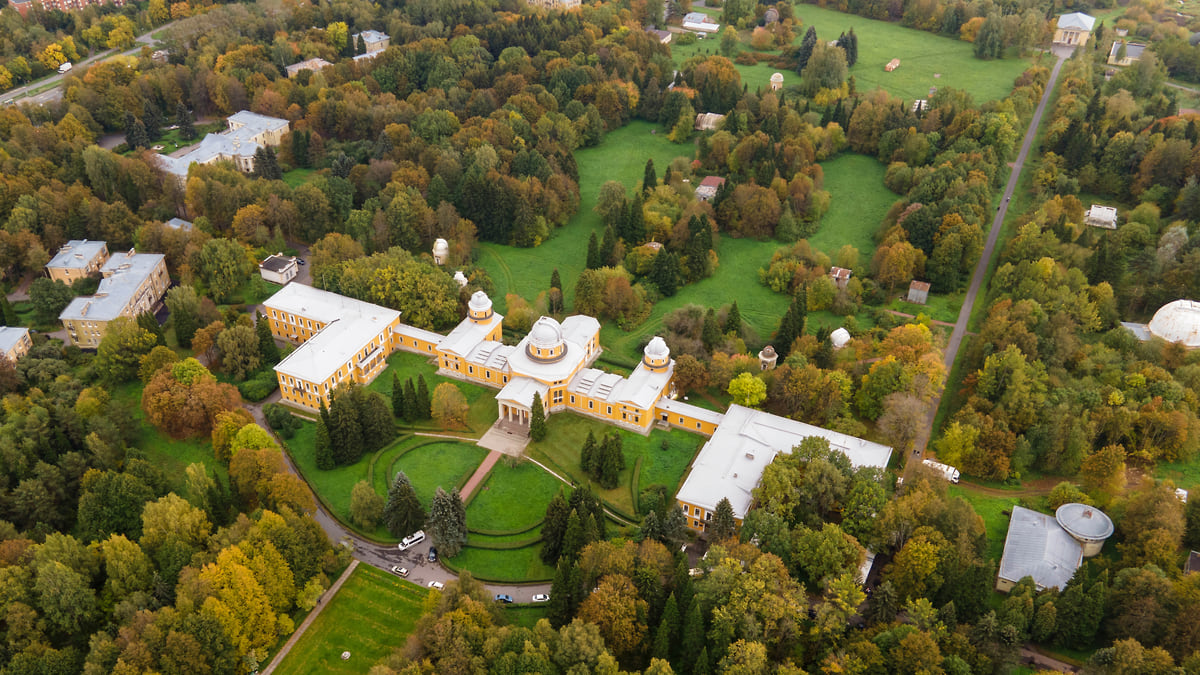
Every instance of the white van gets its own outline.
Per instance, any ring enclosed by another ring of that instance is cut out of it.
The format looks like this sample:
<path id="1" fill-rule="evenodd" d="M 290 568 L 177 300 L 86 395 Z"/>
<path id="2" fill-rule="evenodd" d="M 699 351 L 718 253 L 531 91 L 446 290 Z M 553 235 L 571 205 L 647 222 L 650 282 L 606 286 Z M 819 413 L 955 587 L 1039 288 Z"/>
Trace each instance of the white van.
<path id="1" fill-rule="evenodd" d="M 425 540 L 425 535 L 424 530 L 420 530 L 404 538 L 398 545 L 399 550 L 406 550 Z"/>
<path id="2" fill-rule="evenodd" d="M 58 73 L 63 74 L 72 70 L 73 66 L 71 62 L 63 62 L 58 68 Z"/>

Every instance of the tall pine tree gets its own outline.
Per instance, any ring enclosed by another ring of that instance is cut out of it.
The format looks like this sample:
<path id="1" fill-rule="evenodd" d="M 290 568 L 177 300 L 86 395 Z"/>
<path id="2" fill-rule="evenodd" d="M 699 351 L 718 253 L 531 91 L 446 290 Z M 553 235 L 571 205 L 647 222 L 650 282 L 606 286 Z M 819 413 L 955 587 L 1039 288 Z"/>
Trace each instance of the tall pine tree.
<path id="1" fill-rule="evenodd" d="M 403 383 L 400 381 L 398 373 L 393 372 L 391 396 L 393 413 L 393 417 L 404 419 L 406 409 L 408 404 L 405 395 L 405 389 Z"/>
<path id="2" fill-rule="evenodd" d="M 598 269 L 603 266 L 600 261 L 600 257 L 598 243 L 596 233 L 592 232 L 589 238 L 586 261 L 585 265 L 586 269 Z"/>
<path id="3" fill-rule="evenodd" d="M 440 485 L 436 490 L 433 498 L 427 527 L 429 535 L 440 554 L 446 557 L 453 557 L 460 552 L 467 539 L 467 529 L 464 506 L 457 488 L 448 493 Z"/>
<path id="4" fill-rule="evenodd" d="M 404 421 L 411 423 L 419 419 L 419 407 L 420 405 L 417 391 L 411 378 L 406 381 L 405 388 L 405 400 L 408 404 L 405 410 Z"/>
<path id="5" fill-rule="evenodd" d="M 414 488 L 406 474 L 401 470 L 395 477 L 389 489 L 383 515 L 383 523 L 394 537 L 403 538 L 421 529 L 426 519 L 426 515 Z"/>
<path id="6" fill-rule="evenodd" d="M 328 424 L 329 414 L 323 400 L 320 405 L 319 416 L 316 423 L 316 431 L 314 443 L 315 459 L 318 468 L 324 470 L 334 469 L 337 464 L 335 459 Z"/>
<path id="7" fill-rule="evenodd" d="M 546 417 L 540 393 L 535 391 L 531 406 L 530 421 L 530 439 L 536 442 L 543 440 L 546 435 Z"/>
<path id="8" fill-rule="evenodd" d="M 645 167 L 642 188 L 643 193 L 653 190 L 658 185 L 658 181 L 653 161 L 653 158 L 647 160 Z"/>
<path id="9" fill-rule="evenodd" d="M 428 420 L 432 418 L 432 413 L 431 406 L 432 402 L 429 389 L 423 374 L 418 375 L 416 390 L 416 409 L 415 411 L 416 419 L 423 420 Z"/>
<path id="10" fill-rule="evenodd" d="M 817 43 L 818 38 L 814 26 L 809 26 L 796 53 L 797 63 L 797 67 L 796 72 L 802 74 L 804 69 L 812 55 Z"/>
<path id="11" fill-rule="evenodd" d="M 267 365 L 274 365 L 278 363 L 281 356 L 271 331 L 269 321 L 260 311 L 257 315 L 255 327 L 259 343 L 259 350 L 262 361 Z"/>
<path id="12" fill-rule="evenodd" d="M 725 333 L 734 335 L 740 338 L 741 332 L 742 320 L 737 302 L 735 300 L 728 311 L 724 328 Z"/>

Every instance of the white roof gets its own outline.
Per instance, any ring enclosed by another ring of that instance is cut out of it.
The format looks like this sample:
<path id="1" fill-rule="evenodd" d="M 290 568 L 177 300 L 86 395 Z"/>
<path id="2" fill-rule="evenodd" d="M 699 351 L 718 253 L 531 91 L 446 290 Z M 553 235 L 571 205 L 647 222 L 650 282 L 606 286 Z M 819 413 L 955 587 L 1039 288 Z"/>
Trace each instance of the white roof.
<path id="1" fill-rule="evenodd" d="M 189 231 L 193 229 L 193 222 L 176 217 L 165 222 L 166 226 L 170 228 L 185 231 Z"/>
<path id="2" fill-rule="evenodd" d="M 401 312 L 300 284 L 289 284 L 262 303 L 268 309 L 273 309 L 321 322 L 327 325 L 302 344 L 275 367 L 275 371 L 314 383 L 324 382 L 349 361 L 388 326 L 399 318 Z"/>
<path id="3" fill-rule="evenodd" d="M 464 318 L 446 337 L 441 339 L 439 349 L 465 358 L 476 346 L 483 342 L 490 332 L 503 320 L 503 316 L 494 312 L 485 323 L 476 323 L 469 318 Z"/>
<path id="4" fill-rule="evenodd" d="M 265 307 L 327 323 L 339 318 L 353 318 L 360 315 L 370 315 L 386 312 L 397 313 L 393 310 L 301 284 L 290 284 L 274 294 L 262 303 Z"/>
<path id="5" fill-rule="evenodd" d="M 1095 23 L 1096 19 L 1089 15 L 1078 12 L 1058 16 L 1057 27 L 1061 29 L 1069 29 L 1091 31 Z"/>
<path id="6" fill-rule="evenodd" d="M 586 346 L 593 336 L 600 331 L 601 326 L 598 320 L 590 316 L 584 315 L 572 315 L 565 318 L 560 325 L 563 339 L 568 342 L 572 342 L 581 346 Z"/>
<path id="7" fill-rule="evenodd" d="M 48 268 L 63 269 L 83 269 L 92 260 L 105 249 L 106 241 L 71 240 L 57 251 L 59 252 L 44 266 Z"/>
<path id="8" fill-rule="evenodd" d="M 396 333 L 405 337 L 414 338 L 418 339 L 438 345 L 444 339 L 442 335 L 438 333 L 401 323 L 396 329 Z"/>
<path id="9" fill-rule="evenodd" d="M 757 486 L 766 467 L 780 452 L 789 453 L 807 437 L 818 436 L 828 440 L 832 449 L 845 453 L 854 467 L 873 466 L 885 469 L 893 451 L 890 447 L 844 434 L 737 405 L 731 405 L 716 431 L 700 451 L 684 484 L 676 495 L 678 500 L 713 510 L 722 498 L 728 498 L 738 519 L 744 518 L 752 502 L 752 490 Z"/>
<path id="10" fill-rule="evenodd" d="M 1146 324 L 1127 322 L 1121 322 L 1121 325 L 1131 332 L 1141 341 L 1148 341 L 1153 337 L 1150 332 Z"/>
<path id="11" fill-rule="evenodd" d="M 379 312 L 369 315 L 352 315 L 334 320 L 298 347 L 274 368 L 277 372 L 296 377 L 312 383 L 322 383 L 332 376 L 338 369 L 350 362 L 367 346 L 368 342 L 376 337 L 400 316 L 400 312 L 378 307 Z M 361 360 L 369 361 L 374 351 Z"/>
<path id="12" fill-rule="evenodd" d="M 1082 545 L 1060 526 L 1055 517 L 1014 505 L 999 571 L 999 579 L 1015 582 L 1029 575 L 1040 588 L 1064 588 L 1082 562 Z"/>
<path id="13" fill-rule="evenodd" d="M 688 30 L 706 32 L 715 32 L 719 30 L 720 26 L 718 23 L 714 22 L 705 14 L 698 12 L 693 12 L 686 15 L 682 23 L 682 27 Z"/>
<path id="14" fill-rule="evenodd" d="M 115 254 L 102 266 L 101 271 L 105 276 L 100 282 L 95 295 L 91 297 L 75 297 L 59 315 L 60 320 L 85 320 L 107 321 L 119 317 L 133 299 L 135 294 L 144 282 L 164 259 L 163 254 L 133 253 L 122 252 Z"/>
<path id="15" fill-rule="evenodd" d="M 357 34 L 353 37 L 356 39 L 361 36 L 366 44 L 371 44 L 384 41 L 390 38 L 387 34 L 373 30 L 365 30 Z"/>
<path id="16" fill-rule="evenodd" d="M 549 389 L 547 385 L 532 379 L 523 377 L 513 377 L 496 396 L 497 400 L 509 401 L 527 408 L 532 407 L 533 397 L 535 392 L 539 393 L 545 406 Z"/>
<path id="17" fill-rule="evenodd" d="M 6 353 L 10 351 L 24 338 L 29 335 L 29 329 L 22 327 L 0 327 L 0 353 Z"/>
<path id="18" fill-rule="evenodd" d="M 723 413 L 706 409 L 680 401 L 667 398 L 663 398 L 658 401 L 656 408 L 662 411 L 695 419 L 701 421 L 719 425 L 725 417 Z"/>
<path id="19" fill-rule="evenodd" d="M 308 59 L 285 67 L 286 72 L 290 75 L 306 70 L 317 71 L 333 64 L 321 58 L 317 57 Z"/>
<path id="20" fill-rule="evenodd" d="M 544 382 L 568 381 L 587 359 L 586 343 L 599 329 L 599 322 L 594 318 L 581 315 L 573 315 L 565 319 L 559 327 L 564 349 L 562 358 L 552 362 L 538 361 L 528 355 L 528 347 L 535 337 L 533 330 L 522 339 L 509 355 L 507 360 L 509 369 L 515 376 L 524 376 L 534 378 Z"/>
<path id="21" fill-rule="evenodd" d="M 830 339 L 833 347 L 836 349 L 843 347 L 850 341 L 851 337 L 850 333 L 843 327 L 839 327 L 830 334 Z"/>
<path id="22" fill-rule="evenodd" d="M 478 344 L 467 355 L 467 361 L 486 368 L 503 371 L 508 368 L 508 356 L 516 348 L 500 342 L 489 340 Z"/>
<path id="23" fill-rule="evenodd" d="M 1180 343 L 1189 348 L 1200 348 L 1200 302 L 1180 299 L 1165 305 L 1158 310 L 1148 325 L 1150 333 L 1170 342 Z"/>
<path id="24" fill-rule="evenodd" d="M 671 360 L 666 368 L 654 370 L 646 366 L 644 362 L 639 363 L 631 375 L 623 381 L 617 392 L 618 400 L 632 405 L 641 409 L 648 409 L 654 406 L 655 402 L 666 393 L 666 388 L 672 376 L 675 362 Z"/>

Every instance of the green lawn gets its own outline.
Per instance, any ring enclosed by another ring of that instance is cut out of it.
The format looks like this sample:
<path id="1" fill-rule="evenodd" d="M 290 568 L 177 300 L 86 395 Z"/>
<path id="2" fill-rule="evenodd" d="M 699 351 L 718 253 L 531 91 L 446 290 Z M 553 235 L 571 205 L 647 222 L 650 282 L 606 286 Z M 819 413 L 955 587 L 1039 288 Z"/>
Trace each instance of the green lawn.
<path id="1" fill-rule="evenodd" d="M 368 457 L 352 465 L 340 466 L 330 470 L 322 470 L 316 467 L 314 440 L 316 425 L 310 422 L 302 422 L 292 439 L 286 441 L 290 456 L 303 477 L 317 495 L 342 523 L 357 530 L 349 521 L 351 490 L 356 482 L 367 479 Z M 378 538 L 390 538 L 386 531 L 380 526 L 376 531 L 363 533 Z"/>
<path id="2" fill-rule="evenodd" d="M 1159 480 L 1168 479 L 1172 480 L 1177 487 L 1190 490 L 1200 485 L 1200 459 L 1193 459 L 1192 461 L 1186 462 L 1167 463 L 1163 462 L 1157 464 L 1153 472 L 1154 478 Z"/>
<path id="3" fill-rule="evenodd" d="M 186 466 L 197 463 L 205 465 L 210 473 L 219 476 L 228 486 L 228 469 L 214 457 L 210 438 L 205 436 L 176 440 L 164 434 L 145 421 L 145 416 L 141 408 L 141 399 L 144 386 L 141 382 L 133 382 L 110 388 L 109 392 L 114 400 L 123 402 L 129 405 L 138 424 L 138 434 L 131 446 L 146 459 L 164 472 L 173 490 L 182 495 L 186 494 Z"/>
<path id="4" fill-rule="evenodd" d="M 796 4 L 795 13 L 804 24 L 795 30 L 795 43 L 799 44 L 809 26 L 815 27 L 819 40 L 835 40 L 843 32 L 853 28 L 858 38 L 859 59 L 849 72 L 855 78 L 858 91 L 868 91 L 879 87 L 908 101 L 927 98 L 931 87 L 951 87 L 969 92 L 977 103 L 1003 98 L 1010 93 L 1014 80 L 1033 62 L 1027 58 L 1009 58 L 987 61 L 974 58 L 972 44 L 953 38 L 936 35 L 887 22 L 874 20 L 805 4 Z M 883 67 L 893 58 L 901 59 L 901 67 L 888 74 Z"/>
<path id="5" fill-rule="evenodd" d="M 901 312 L 914 315 L 924 314 L 935 320 L 951 323 L 956 322 L 965 294 L 961 292 L 950 294 L 930 294 L 926 305 L 910 303 L 902 299 L 895 300 L 886 307 L 890 309 Z"/>
<path id="6" fill-rule="evenodd" d="M 512 624 L 532 629 L 541 618 L 548 618 L 548 608 L 544 602 L 540 604 L 522 605 L 516 605 L 508 606 L 505 611 L 506 616 Z"/>
<path id="7" fill-rule="evenodd" d="M 296 188 L 305 183 L 309 180 L 311 175 L 315 173 L 316 169 L 302 168 L 297 168 L 283 173 L 282 180 L 292 188 Z"/>
<path id="8" fill-rule="evenodd" d="M 624 127 L 607 134 L 600 146 L 578 150 L 575 154 L 580 178 L 581 203 L 578 211 L 565 226 L 556 230 L 547 241 L 535 248 L 519 248 L 491 243 L 480 243 L 480 263 L 488 272 L 495 286 L 493 301 L 498 312 L 505 311 L 505 294 L 514 293 L 531 301 L 548 288 L 552 271 L 557 266 L 563 283 L 568 307 L 572 304 L 575 281 L 584 268 L 589 233 L 602 234 L 601 220 L 594 210 L 602 183 L 611 180 L 621 181 L 630 191 L 642 180 L 646 160 L 653 158 L 659 177 L 663 176 L 672 159 L 678 156 L 693 158 L 694 146 L 669 142 L 664 131 L 658 125 L 635 120 Z"/>
<path id="9" fill-rule="evenodd" d="M 478 490 L 467 509 L 467 522 L 475 529 L 491 531 L 507 531 L 522 530 L 543 520 L 547 506 L 555 494 L 566 487 L 562 482 L 531 462 L 523 461 L 512 467 L 502 460 L 494 467 L 487 480 Z M 532 532 L 522 537 L 534 536 Z"/>
<path id="10" fill-rule="evenodd" d="M 673 495 L 680 483 L 688 465 L 704 441 L 704 437 L 675 429 L 669 431 L 655 430 L 647 437 L 631 432 L 618 430 L 600 421 L 570 413 L 554 414 L 549 420 L 547 437 L 543 441 L 529 444 L 526 451 L 529 456 L 547 465 L 558 473 L 572 478 L 576 483 L 587 484 L 606 502 L 625 514 L 633 517 L 637 512 L 632 496 L 630 485 L 634 468 L 640 456 L 642 460 L 637 493 L 654 484 L 664 485 Z M 606 432 L 615 430 L 622 436 L 626 467 L 621 473 L 617 488 L 606 490 L 591 482 L 579 465 L 580 452 L 589 430 L 600 440 Z M 665 439 L 669 448 L 663 451 L 660 446 Z"/>
<path id="11" fill-rule="evenodd" d="M 876 159 L 858 154 L 844 153 L 831 160 L 821 164 L 825 176 L 824 188 L 831 193 L 832 198 L 829 210 L 823 217 L 817 233 L 809 239 L 810 244 L 834 258 L 843 245 L 849 244 L 858 249 L 860 264 L 868 264 L 875 250 L 874 237 L 884 217 L 898 197 L 887 189 L 883 183 L 886 167 Z"/>
<path id="12" fill-rule="evenodd" d="M 378 662 L 403 644 L 423 612 L 423 604 L 429 591 L 368 565 L 360 565 L 352 574 L 274 672 L 280 675 L 315 673 L 365 674 Z M 349 660 L 342 660 L 341 655 L 345 650 L 351 653 Z"/>
<path id="13" fill-rule="evenodd" d="M 800 75 L 791 69 L 779 69 L 764 61 L 752 66 L 744 65 L 734 62 L 734 67 L 740 74 L 742 83 L 751 91 L 768 91 L 770 87 L 770 77 L 777 72 L 784 74 L 784 87 L 799 84 Z M 680 45 L 673 42 L 670 46 L 671 52 L 677 66 L 681 66 L 690 58 L 697 55 L 720 55 L 720 42 L 719 33 L 697 41 L 690 45 Z M 741 31 L 740 35 L 743 41 L 739 51 L 751 51 L 748 45 L 750 31 Z M 737 51 L 729 59 L 737 58 Z M 717 15 L 719 20 L 719 9 Z"/>
<path id="14" fill-rule="evenodd" d="M 960 496 L 966 499 L 984 522 L 988 542 L 986 554 L 987 558 L 998 562 L 1002 556 L 1004 543 L 1011 517 L 1002 512 L 1010 509 L 1020 501 L 1017 497 L 995 497 L 977 492 L 959 485 L 951 485 L 948 492 L 953 496 Z"/>
<path id="15" fill-rule="evenodd" d="M 543 563 L 540 557 L 541 545 L 536 544 L 524 548 L 508 550 L 495 550 L 476 548 L 467 546 L 454 558 L 442 560 L 455 570 L 468 570 L 480 580 L 502 582 L 519 582 L 550 581 L 554 575 L 554 568 Z"/>
<path id="16" fill-rule="evenodd" d="M 235 290 L 230 299 L 232 305 L 259 305 L 283 287 L 266 280 L 256 273 Z"/>
<path id="17" fill-rule="evenodd" d="M 438 442 L 418 447 L 406 453 L 388 467 L 377 467 L 377 471 L 387 470 L 389 482 L 396 470 L 403 470 L 413 485 L 425 509 L 429 508 L 437 488 L 441 487 L 448 492 L 457 487 L 461 487 L 488 454 L 488 450 L 472 444 L 453 442 Z"/>
<path id="18" fill-rule="evenodd" d="M 417 377 L 424 375 L 431 396 L 438 383 L 449 382 L 455 385 L 467 400 L 470 406 L 467 423 L 469 428 L 461 430 L 451 430 L 453 434 L 474 437 L 481 436 L 498 419 L 498 409 L 494 399 L 497 390 L 436 375 L 437 366 L 429 357 L 409 352 L 398 351 L 388 358 L 388 368 L 374 380 L 367 388 L 382 394 L 390 399 L 394 372 L 403 382 L 412 377 L 415 387 Z M 442 430 L 430 421 L 424 421 L 414 426 L 419 429 Z"/>

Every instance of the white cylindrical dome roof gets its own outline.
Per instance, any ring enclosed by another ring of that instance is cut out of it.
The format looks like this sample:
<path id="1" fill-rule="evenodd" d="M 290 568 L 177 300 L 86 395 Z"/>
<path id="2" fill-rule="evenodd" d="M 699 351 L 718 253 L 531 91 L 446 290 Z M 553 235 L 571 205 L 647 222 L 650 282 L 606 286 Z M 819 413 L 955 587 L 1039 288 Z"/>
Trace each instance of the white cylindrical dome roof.
<path id="1" fill-rule="evenodd" d="M 443 255 L 447 254 L 449 249 L 447 240 L 439 238 L 434 241 L 433 252 L 436 255 Z"/>
<path id="2" fill-rule="evenodd" d="M 484 291 L 478 289 L 471 297 L 468 303 L 469 310 L 481 313 L 489 311 L 492 307 L 492 303 L 490 299 Z"/>
<path id="3" fill-rule="evenodd" d="M 770 80 L 771 82 L 780 83 L 784 82 L 784 77 L 781 72 L 776 72 L 771 76 Z"/>
<path id="4" fill-rule="evenodd" d="M 1189 348 L 1200 348 L 1200 302 L 1182 299 L 1166 304 L 1158 310 L 1148 325 L 1149 331 L 1154 335 L 1170 342 L 1180 343 Z"/>
<path id="5" fill-rule="evenodd" d="M 551 317 L 545 316 L 539 318 L 532 328 L 529 334 L 530 342 L 533 346 L 543 349 L 552 349 L 562 344 L 563 340 L 561 327 L 559 323 Z"/>
<path id="6" fill-rule="evenodd" d="M 840 327 L 830 334 L 830 338 L 832 345 L 835 349 L 839 349 L 844 346 L 850 341 L 851 337 L 850 334 L 844 327 Z"/>
<path id="7" fill-rule="evenodd" d="M 644 355 L 649 358 L 665 358 L 669 356 L 669 349 L 664 340 L 658 336 L 654 336 L 644 349 Z"/>
<path id="8" fill-rule="evenodd" d="M 1058 523 L 1075 539 L 1086 542 L 1102 542 L 1113 534 L 1114 528 L 1111 519 L 1097 508 L 1079 503 L 1070 503 L 1060 506 L 1057 510 L 1055 516 Z"/>

